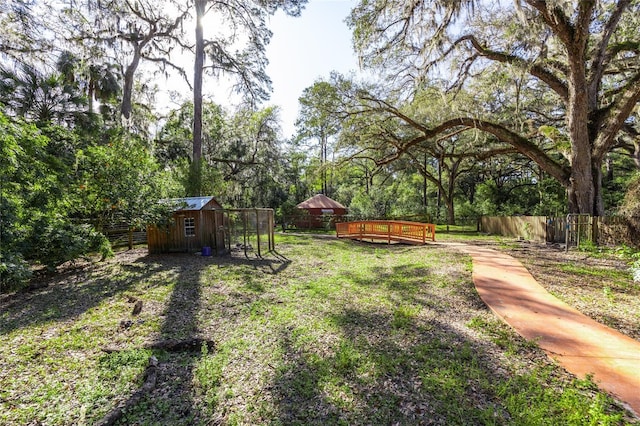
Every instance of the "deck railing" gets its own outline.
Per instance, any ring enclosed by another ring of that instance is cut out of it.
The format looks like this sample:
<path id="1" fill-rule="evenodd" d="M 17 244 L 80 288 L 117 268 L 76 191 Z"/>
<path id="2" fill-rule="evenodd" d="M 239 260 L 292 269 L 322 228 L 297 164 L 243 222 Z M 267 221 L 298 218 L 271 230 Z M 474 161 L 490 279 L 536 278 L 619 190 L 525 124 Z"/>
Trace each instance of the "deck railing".
<path id="1" fill-rule="evenodd" d="M 383 240 L 388 242 L 395 241 L 424 244 L 428 240 L 435 241 L 435 225 L 433 224 L 402 221 L 367 220 L 365 221 L 359 221 L 336 223 L 336 233 L 338 238 L 347 238 L 363 240 Z"/>

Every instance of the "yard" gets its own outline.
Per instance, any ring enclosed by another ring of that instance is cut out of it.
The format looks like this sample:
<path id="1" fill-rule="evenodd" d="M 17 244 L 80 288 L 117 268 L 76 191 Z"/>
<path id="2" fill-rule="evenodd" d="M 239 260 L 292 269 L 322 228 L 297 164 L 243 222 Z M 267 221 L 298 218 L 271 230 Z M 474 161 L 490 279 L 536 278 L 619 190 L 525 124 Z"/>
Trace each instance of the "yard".
<path id="1" fill-rule="evenodd" d="M 227 258 L 205 258 L 193 255 L 148 255 L 145 249 L 122 252 L 106 263 L 69 266 L 60 275 L 39 279 L 48 286 L 27 292 L 0 296 L 0 423 L 10 425 L 36 424 L 59 425 L 99 423 L 187 425 L 196 424 L 463 424 L 632 424 L 631 416 L 590 382 L 574 378 L 552 364 L 535 345 L 522 340 L 494 317 L 479 299 L 472 284 L 470 259 L 449 247 L 437 246 L 372 245 L 318 236 L 277 235 L 276 252 L 261 260 L 245 258 L 243 252 Z M 539 279 L 550 278 L 553 292 L 638 340 L 640 308 L 636 302 L 640 289 L 614 260 L 593 264 L 582 260 L 571 267 L 555 252 L 492 242 L 496 247 L 521 257 Z M 151 358 L 158 363 L 147 369 Z M 139 315 L 131 311 L 142 306 Z"/>

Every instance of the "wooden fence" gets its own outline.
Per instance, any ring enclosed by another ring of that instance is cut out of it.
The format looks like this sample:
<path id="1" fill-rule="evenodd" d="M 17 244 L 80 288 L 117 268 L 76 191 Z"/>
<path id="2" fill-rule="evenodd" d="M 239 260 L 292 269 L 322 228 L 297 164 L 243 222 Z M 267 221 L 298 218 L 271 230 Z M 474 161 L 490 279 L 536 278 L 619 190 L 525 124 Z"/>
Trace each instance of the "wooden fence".
<path id="1" fill-rule="evenodd" d="M 485 233 L 541 242 L 562 243 L 572 246 L 578 246 L 589 242 L 595 245 L 618 245 L 625 244 L 631 246 L 640 246 L 640 232 L 633 224 L 623 217 L 615 216 L 604 216 L 598 217 L 587 215 L 570 214 L 566 216 L 557 217 L 543 216 L 529 216 L 495 217 L 483 216 L 480 220 L 480 231 Z"/>
<path id="2" fill-rule="evenodd" d="M 145 244 L 147 243 L 147 233 L 145 228 L 133 228 L 125 224 L 118 224 L 116 225 L 112 225 L 104 229 L 103 233 L 111 243 L 112 247 L 127 247 L 131 250 L 134 245 Z"/>
<path id="3" fill-rule="evenodd" d="M 514 216 L 510 217 L 484 216 L 480 220 L 480 231 L 485 233 L 513 237 L 527 240 L 540 241 L 547 241 L 547 216 Z"/>

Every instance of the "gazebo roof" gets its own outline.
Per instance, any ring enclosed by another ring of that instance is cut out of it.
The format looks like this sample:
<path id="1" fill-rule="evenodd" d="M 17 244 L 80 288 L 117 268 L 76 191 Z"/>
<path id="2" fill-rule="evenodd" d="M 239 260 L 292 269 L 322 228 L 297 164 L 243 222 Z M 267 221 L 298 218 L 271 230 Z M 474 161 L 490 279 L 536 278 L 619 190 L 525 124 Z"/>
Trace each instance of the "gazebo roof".
<path id="1" fill-rule="evenodd" d="M 302 209 L 346 209 L 343 205 L 332 199 L 322 194 L 319 194 L 312 197 L 297 205 L 297 208 Z"/>

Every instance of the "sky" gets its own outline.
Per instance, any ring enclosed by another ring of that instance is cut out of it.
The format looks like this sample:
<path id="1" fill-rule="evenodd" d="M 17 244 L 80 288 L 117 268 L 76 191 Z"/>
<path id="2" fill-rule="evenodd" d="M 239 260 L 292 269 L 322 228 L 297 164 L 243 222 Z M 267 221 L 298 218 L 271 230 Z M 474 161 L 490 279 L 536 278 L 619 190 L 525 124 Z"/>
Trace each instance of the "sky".
<path id="1" fill-rule="evenodd" d="M 298 99 L 304 90 L 320 78 L 328 78 L 331 71 L 337 71 L 343 74 L 358 70 L 358 60 L 352 49 L 352 37 L 351 32 L 344 21 L 357 2 L 353 0 L 310 0 L 300 17 L 294 18 L 279 12 L 271 19 L 269 26 L 274 35 L 266 51 L 269 64 L 266 71 L 272 81 L 273 91 L 268 105 L 280 105 L 283 131 L 284 137 L 290 137 L 295 131 L 294 125 L 298 112 Z"/>
<path id="2" fill-rule="evenodd" d="M 357 56 L 352 50 L 352 34 L 345 21 L 351 10 L 357 4 L 357 0 L 309 0 L 299 17 L 290 17 L 280 11 L 270 18 L 268 25 L 273 34 L 271 40 L 266 49 L 266 55 L 269 62 L 266 71 L 272 82 L 272 92 L 269 100 L 262 106 L 276 105 L 280 107 L 280 113 L 283 137 L 289 138 L 295 134 L 295 123 L 298 113 L 298 99 L 306 88 L 311 86 L 320 78 L 327 79 L 333 70 L 342 74 L 359 73 Z M 165 113 L 180 106 L 184 101 L 192 99 L 192 92 L 181 78 L 174 76 L 160 86 L 158 97 L 159 113 Z M 240 101 L 237 95 L 232 93 L 230 81 L 224 77 L 218 80 L 205 75 L 203 91 L 206 97 L 223 106 L 233 109 Z M 188 54 L 178 57 L 176 62 L 182 65 L 190 78 L 193 70 L 193 57 Z"/>

